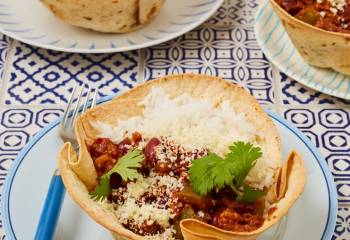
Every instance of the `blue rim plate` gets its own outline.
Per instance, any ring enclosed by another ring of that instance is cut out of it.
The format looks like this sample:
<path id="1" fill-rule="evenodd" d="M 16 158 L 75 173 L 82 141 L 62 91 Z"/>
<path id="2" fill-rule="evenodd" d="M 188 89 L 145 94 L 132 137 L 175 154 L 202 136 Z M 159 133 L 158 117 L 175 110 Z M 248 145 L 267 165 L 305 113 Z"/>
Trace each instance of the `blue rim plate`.
<path id="1" fill-rule="evenodd" d="M 264 0 L 259 7 L 255 19 L 254 28 L 257 41 L 265 55 L 280 71 L 304 85 L 310 88 L 339 98 L 350 99 L 350 76 L 345 75 L 329 69 L 319 68 L 309 65 L 301 56 L 292 43 L 279 19 L 268 0 Z"/>
<path id="2" fill-rule="evenodd" d="M 29 239 L 33 236 L 52 173 L 56 164 L 53 159 L 44 159 L 57 154 L 62 143 L 59 139 L 57 132 L 60 118 L 46 127 L 33 138 L 19 154 L 11 168 L 5 182 L 2 198 L 2 214 L 6 237 L 10 239 Z M 308 172 L 308 181 L 304 192 L 290 211 L 287 218 L 287 225 L 283 239 L 322 239 L 326 240 L 331 239 L 335 227 L 337 211 L 337 196 L 333 178 L 324 159 L 306 136 L 290 123 L 274 113 L 268 111 L 268 115 L 272 118 L 280 132 L 282 143 L 282 153 L 284 157 L 294 148 L 300 152 L 306 164 Z M 90 219 L 67 196 L 64 201 L 61 216 L 59 221 L 56 239 L 110 239 L 105 230 Z M 108 101 L 111 97 L 102 98 L 100 103 Z M 54 148 L 53 152 L 44 152 Z"/>
<path id="3" fill-rule="evenodd" d="M 85 53 L 103 53 L 118 52 L 138 49 L 147 47 L 167 41 L 179 36 L 195 28 L 212 16 L 221 5 L 224 0 L 167 0 L 156 18 L 146 26 L 136 31 L 123 34 L 112 34 L 100 33 L 71 26 L 57 18 L 38 0 L 2 0 L 0 4 L 0 32 L 20 41 L 32 45 L 40 47 L 59 51 Z"/>

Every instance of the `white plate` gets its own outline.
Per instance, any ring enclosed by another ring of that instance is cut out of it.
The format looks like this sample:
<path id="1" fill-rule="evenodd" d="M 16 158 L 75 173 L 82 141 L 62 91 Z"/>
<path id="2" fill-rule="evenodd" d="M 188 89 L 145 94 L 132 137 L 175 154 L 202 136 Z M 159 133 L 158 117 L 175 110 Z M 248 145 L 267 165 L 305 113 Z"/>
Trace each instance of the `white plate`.
<path id="1" fill-rule="evenodd" d="M 327 94 L 341 98 L 350 99 L 350 76 L 345 75 L 334 71 L 330 69 L 319 68 L 310 66 L 301 56 L 294 47 L 278 17 L 274 12 L 271 5 L 268 0 L 264 0 L 260 5 L 256 15 L 254 27 L 257 41 L 266 56 L 280 71 L 292 78 L 308 87 Z"/>
<path id="2" fill-rule="evenodd" d="M 62 144 L 58 136 L 58 127 L 59 121 L 56 121 L 37 134 L 20 153 L 7 177 L 3 191 L 2 212 L 5 233 L 8 239 L 33 239 L 37 223 L 46 194 L 51 176 L 56 166 L 56 157 Z M 298 149 L 306 163 L 308 174 L 307 184 L 304 192 L 290 211 L 282 225 L 279 239 L 290 240 L 301 239 L 313 240 L 330 239 L 334 231 L 337 209 L 337 199 L 333 179 L 325 161 L 312 144 L 302 133 L 285 120 L 273 113 L 269 113 L 280 131 L 282 142 L 282 152 L 284 159 L 292 149 Z M 108 232 L 88 217 L 76 204 L 71 201 L 70 197 L 66 196 L 64 201 L 55 239 L 80 240 L 112 239 Z M 277 229 L 273 229 L 259 238 L 260 240 L 277 239 L 273 236 Z"/>
<path id="3" fill-rule="evenodd" d="M 82 29 L 68 25 L 57 18 L 38 0 L 2 0 L 0 3 L 0 31 L 9 36 L 23 42 L 36 46 L 61 51 L 85 53 L 97 53 L 118 52 L 142 48 L 161 43 L 179 36 L 191 30 L 199 25 L 209 18 L 222 4 L 223 0 L 166 0 L 166 1 L 159 15 L 150 24 L 143 28 L 134 32 L 123 34 L 105 34 Z"/>

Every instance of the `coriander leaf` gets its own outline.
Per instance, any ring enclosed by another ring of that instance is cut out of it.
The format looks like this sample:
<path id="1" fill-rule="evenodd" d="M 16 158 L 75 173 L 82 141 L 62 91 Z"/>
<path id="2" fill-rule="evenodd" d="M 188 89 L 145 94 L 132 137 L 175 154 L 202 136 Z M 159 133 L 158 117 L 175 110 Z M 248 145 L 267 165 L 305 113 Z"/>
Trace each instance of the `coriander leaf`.
<path id="1" fill-rule="evenodd" d="M 98 201 L 103 200 L 111 193 L 111 189 L 109 183 L 109 178 L 107 177 L 103 177 L 105 178 L 101 178 L 98 186 L 96 186 L 95 190 L 89 193 L 89 194 L 93 200 Z"/>
<path id="2" fill-rule="evenodd" d="M 223 188 L 226 186 L 230 186 L 239 195 L 240 191 L 239 190 L 242 186 L 245 179 L 250 170 L 255 164 L 257 159 L 263 155 L 259 147 L 253 147 L 252 143 L 239 142 L 235 142 L 229 148 L 231 151 L 226 155 L 225 159 L 213 153 L 208 154 L 208 155 L 193 161 L 189 169 L 189 178 L 193 189 L 201 195 L 206 195 L 215 188 Z"/>
<path id="3" fill-rule="evenodd" d="M 265 194 L 265 192 L 263 191 L 256 190 L 252 188 L 245 184 L 243 186 L 243 193 L 242 195 L 238 195 L 237 200 L 239 201 L 252 203 L 256 201 L 257 199 Z"/>
<path id="4" fill-rule="evenodd" d="M 109 184 L 109 180 L 112 173 L 117 173 L 121 176 L 124 181 L 133 180 L 138 177 L 139 174 L 136 169 L 137 168 L 141 167 L 141 163 L 144 159 L 144 156 L 142 152 L 138 150 L 130 150 L 127 154 L 120 158 L 110 171 L 103 175 L 100 179 L 99 185 L 96 186 L 95 190 L 89 193 L 92 199 L 96 201 L 104 200 L 111 192 L 111 188 Z"/>
<path id="5" fill-rule="evenodd" d="M 118 161 L 112 169 L 102 176 L 103 179 L 105 177 L 109 178 L 111 174 L 115 172 L 119 174 L 122 178 L 124 181 L 133 180 L 137 178 L 139 174 L 136 169 L 137 168 L 141 167 L 141 163 L 144 159 L 144 156 L 142 152 L 138 150 L 133 150 L 128 152 L 128 153 L 118 160 Z"/>
<path id="6" fill-rule="evenodd" d="M 234 164 L 233 170 L 234 169 L 233 175 L 234 173 L 235 177 L 235 184 L 236 188 L 240 188 L 249 172 L 254 166 L 256 162 L 256 160 L 262 156 L 261 148 L 257 147 L 253 147 L 252 143 L 247 143 L 239 141 L 234 143 L 228 148 L 232 151 L 225 157 L 229 160 Z"/>
<path id="7" fill-rule="evenodd" d="M 225 186 L 229 186 L 232 183 L 234 175 L 233 174 L 234 170 L 234 166 L 229 160 L 225 159 L 224 159 L 215 166 L 214 167 L 216 175 L 215 176 L 214 181 L 214 185 L 219 188 L 224 188 Z"/>
<path id="8" fill-rule="evenodd" d="M 215 154 L 211 153 L 210 154 L 199 159 L 193 161 L 189 169 L 189 176 L 191 185 L 195 191 L 202 195 L 206 195 L 208 192 L 212 191 L 215 187 L 222 188 L 227 184 L 231 184 L 233 180 L 233 177 L 231 173 L 231 163 Z"/>

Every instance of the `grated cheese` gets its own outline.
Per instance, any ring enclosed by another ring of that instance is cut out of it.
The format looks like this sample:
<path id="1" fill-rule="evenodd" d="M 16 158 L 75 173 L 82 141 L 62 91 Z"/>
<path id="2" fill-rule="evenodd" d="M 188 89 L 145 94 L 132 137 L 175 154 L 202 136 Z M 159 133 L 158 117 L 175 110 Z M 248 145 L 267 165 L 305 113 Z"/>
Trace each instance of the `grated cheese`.
<path id="1" fill-rule="evenodd" d="M 330 10 L 335 16 L 338 12 L 338 9 L 334 7 L 331 7 Z"/>
<path id="2" fill-rule="evenodd" d="M 344 11 L 344 8 L 346 4 L 346 1 L 344 0 L 328 0 L 332 6 L 334 8 L 330 8 L 330 10 L 333 14 L 337 14 L 338 10 L 340 11 Z"/>
<path id="3" fill-rule="evenodd" d="M 170 209 L 160 209 L 157 205 L 153 203 L 149 204 L 150 203 L 137 204 L 135 198 L 127 198 L 123 204 L 118 206 L 115 213 L 121 223 L 126 224 L 131 221 L 137 226 L 142 226 L 146 221 L 150 226 L 156 218 L 157 222 L 163 227 L 165 228 L 169 227 L 169 220 L 172 214 Z"/>
<path id="4" fill-rule="evenodd" d="M 150 239 L 154 240 L 161 239 L 174 239 L 173 236 L 175 232 L 169 222 L 174 216 L 172 209 L 168 206 L 178 199 L 173 197 L 172 196 L 173 191 L 179 191 L 184 187 L 180 179 L 166 175 L 164 176 L 160 176 L 151 171 L 149 177 L 144 177 L 141 175 L 133 182 L 128 183 L 126 189 L 118 188 L 120 189 L 113 189 L 114 193 L 123 192 L 123 199 L 118 204 L 114 204 L 115 215 L 117 216 L 119 222 L 123 224 L 130 224 L 131 226 L 140 227 L 144 224 L 151 225 L 156 222 L 166 230 L 162 233 L 145 237 L 145 239 Z M 150 193 L 156 196 L 158 196 L 156 201 L 151 203 L 146 202 L 143 196 L 146 193 Z M 110 205 L 103 203 L 106 208 L 111 209 Z M 166 192 L 162 192 L 164 188 Z M 167 201 L 164 203 L 164 198 Z"/>
<path id="5" fill-rule="evenodd" d="M 200 218 L 203 218 L 204 216 L 204 212 L 202 211 L 198 211 L 197 214 Z"/>

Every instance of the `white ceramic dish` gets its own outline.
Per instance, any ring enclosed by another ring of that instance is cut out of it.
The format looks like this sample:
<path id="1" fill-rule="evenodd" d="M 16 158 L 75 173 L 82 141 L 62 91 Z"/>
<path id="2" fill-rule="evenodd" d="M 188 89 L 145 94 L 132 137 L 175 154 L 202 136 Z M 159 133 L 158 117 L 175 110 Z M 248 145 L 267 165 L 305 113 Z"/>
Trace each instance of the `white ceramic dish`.
<path id="1" fill-rule="evenodd" d="M 265 0 L 260 3 L 255 20 L 254 28 L 257 41 L 267 58 L 282 72 L 306 86 L 313 89 L 339 98 L 350 99 L 350 76 L 345 75 L 334 71 L 330 69 L 319 68 L 311 66 L 306 62 L 296 50 L 284 29 L 278 17 L 274 12 L 268 0 Z"/>
<path id="2" fill-rule="evenodd" d="M 0 4 L 0 32 L 20 41 L 39 47 L 60 51 L 86 53 L 100 53 L 117 52 L 138 49 L 161 43 L 179 36 L 191 30 L 199 25 L 209 18 L 222 4 L 223 0 L 167 0 L 164 5 L 159 15 L 147 26 L 134 32 L 123 34 L 105 34 L 82 29 L 68 25 L 57 18 L 38 0 L 2 0 Z"/>
<path id="3" fill-rule="evenodd" d="M 307 184 L 304 193 L 298 200 L 282 223 L 260 237 L 259 240 L 281 239 L 285 240 L 306 239 L 311 240 L 330 239 L 334 231 L 337 209 L 337 197 L 332 176 L 325 161 L 307 137 L 285 120 L 273 113 L 269 113 L 280 131 L 282 142 L 282 153 L 285 158 L 292 149 L 298 149 L 306 163 L 308 174 Z M 32 239 L 34 235 L 51 176 L 56 166 L 56 157 L 62 144 L 58 134 L 59 121 L 55 121 L 35 136 L 21 152 L 12 167 L 7 177 L 2 197 L 2 216 L 7 239 Z M 91 219 L 66 195 L 58 225 L 56 239 L 74 240 L 78 239 L 90 240 L 103 239 L 112 239 L 109 233 Z M 102 101 L 110 100 L 106 98 Z"/>

